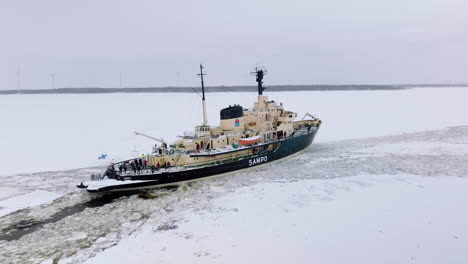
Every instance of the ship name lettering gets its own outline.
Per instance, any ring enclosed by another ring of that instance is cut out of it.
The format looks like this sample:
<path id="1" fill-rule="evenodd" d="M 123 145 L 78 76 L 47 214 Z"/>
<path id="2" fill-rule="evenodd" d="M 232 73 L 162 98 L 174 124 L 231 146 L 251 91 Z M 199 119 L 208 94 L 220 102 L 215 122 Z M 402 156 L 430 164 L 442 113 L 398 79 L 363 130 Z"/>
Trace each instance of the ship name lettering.
<path id="1" fill-rule="evenodd" d="M 249 159 L 249 166 L 252 166 L 258 164 L 267 162 L 268 160 L 267 156 L 261 156 L 263 157 L 252 158 L 254 159 Z"/>

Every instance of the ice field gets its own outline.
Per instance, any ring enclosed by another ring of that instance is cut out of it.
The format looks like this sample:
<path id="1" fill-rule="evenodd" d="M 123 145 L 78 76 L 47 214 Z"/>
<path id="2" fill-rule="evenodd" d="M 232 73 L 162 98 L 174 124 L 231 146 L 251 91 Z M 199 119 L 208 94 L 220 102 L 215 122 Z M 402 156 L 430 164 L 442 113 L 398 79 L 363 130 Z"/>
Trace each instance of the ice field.
<path id="1" fill-rule="evenodd" d="M 267 93 L 269 98 L 284 103 L 285 108 L 298 112 L 299 117 L 309 112 L 321 118 L 324 122 L 312 147 L 288 160 L 230 175 L 201 181 L 175 189 L 165 189 L 125 196 L 95 197 L 76 189 L 74 185 L 105 164 L 96 158 L 104 152 L 115 158 L 130 156 L 135 148 L 139 154 L 150 151 L 153 142 L 132 135 L 134 130 L 172 140 L 201 121 L 201 105 L 196 94 L 140 94 L 0 96 L 0 118 L 4 121 L 0 135 L 2 167 L 0 171 L 0 263 L 286 263 L 465 263 L 468 258 L 468 114 L 468 88 L 418 88 L 394 91 L 307 92 Z M 234 104 L 250 107 L 255 99 L 255 93 L 209 94 L 207 100 L 210 125 L 218 125 L 220 108 Z"/>
<path id="2" fill-rule="evenodd" d="M 138 131 L 173 142 L 180 135 L 202 122 L 201 100 L 194 92 L 192 94 L 108 94 L 86 95 L 12 95 L 0 97 L 0 120 L 4 121 L 0 134 L 0 158 L 3 162 L 0 174 L 4 174 L 58 170 L 87 167 L 100 164 L 96 158 L 105 152 L 112 158 L 120 159 L 132 155 L 135 146 L 138 153 L 149 153 L 154 142 L 145 138 L 135 136 L 133 132 Z M 468 90 L 461 88 L 427 88 L 392 91 L 284 92 L 278 93 L 265 93 L 273 100 L 283 102 L 285 107 L 298 113 L 300 119 L 307 112 L 316 115 L 325 122 L 316 138 L 317 142 L 356 138 L 362 138 L 408 132 L 414 132 L 468 124 L 467 107 Z M 207 98 L 208 122 L 213 125 L 219 125 L 219 110 L 230 105 L 239 104 L 245 107 L 252 107 L 256 97 L 255 93 L 208 93 Z"/>

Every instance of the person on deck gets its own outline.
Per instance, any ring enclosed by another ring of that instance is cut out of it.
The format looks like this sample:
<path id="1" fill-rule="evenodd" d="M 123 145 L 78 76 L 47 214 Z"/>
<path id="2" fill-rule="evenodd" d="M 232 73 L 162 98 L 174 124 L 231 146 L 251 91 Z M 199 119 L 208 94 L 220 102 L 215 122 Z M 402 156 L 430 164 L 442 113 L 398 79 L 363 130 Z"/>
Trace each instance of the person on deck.
<path id="1" fill-rule="evenodd" d="M 112 176 L 111 170 L 112 170 L 111 166 L 110 165 L 105 172 L 104 175 L 108 177 L 110 179 L 114 178 Z"/>
<path id="2" fill-rule="evenodd" d="M 160 168 L 160 163 L 158 162 L 156 167 L 157 169 L 158 172 Z"/>
<path id="3" fill-rule="evenodd" d="M 122 175 L 123 167 L 123 166 L 121 163 L 119 166 L 119 174 Z"/>
<path id="4" fill-rule="evenodd" d="M 139 161 L 140 173 L 142 173 L 140 172 L 144 169 L 143 165 L 143 162 L 141 158 L 137 161 Z"/>
<path id="5" fill-rule="evenodd" d="M 134 162 L 136 170 L 135 169 L 135 174 L 139 173 L 140 169 L 139 163 L 138 159 L 135 159 Z"/>
<path id="6" fill-rule="evenodd" d="M 124 163 L 123 167 L 125 175 L 127 174 L 127 163 Z"/>
<path id="7" fill-rule="evenodd" d="M 145 158 L 143 161 L 143 166 L 146 170 L 148 162 L 147 161 Z"/>

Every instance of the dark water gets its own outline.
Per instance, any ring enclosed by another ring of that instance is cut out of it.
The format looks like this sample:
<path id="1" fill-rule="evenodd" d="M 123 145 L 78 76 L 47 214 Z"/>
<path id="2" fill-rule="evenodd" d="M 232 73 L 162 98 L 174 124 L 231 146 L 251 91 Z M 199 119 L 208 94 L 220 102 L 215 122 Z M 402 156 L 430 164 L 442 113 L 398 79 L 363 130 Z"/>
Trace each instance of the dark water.
<path id="1" fill-rule="evenodd" d="M 0 230 L 0 240 L 4 240 L 9 241 L 16 240 L 27 234 L 32 233 L 41 228 L 45 225 L 56 222 L 68 216 L 76 214 L 82 211 L 87 208 L 92 208 L 99 207 L 111 203 L 115 200 L 122 197 L 127 197 L 136 193 L 135 191 L 131 193 L 127 192 L 125 193 L 115 193 L 100 195 L 95 197 L 91 200 L 86 202 L 67 207 L 43 221 L 27 220 L 20 221 L 13 225 L 5 229 Z"/>
<path id="2" fill-rule="evenodd" d="M 52 223 L 59 221 L 65 217 L 79 213 L 88 208 L 96 208 L 111 203 L 120 198 L 127 197 L 138 194 L 139 199 L 157 199 L 162 194 L 158 194 L 148 191 L 127 191 L 129 192 L 108 193 L 96 195 L 90 200 L 86 202 L 67 207 L 43 221 L 27 220 L 20 221 L 7 228 L 0 230 L 0 240 L 10 241 L 19 239 L 23 236 L 34 232 L 46 225 Z M 169 186 L 157 189 L 166 191 L 166 195 L 175 191 L 180 187 L 176 186 Z"/>

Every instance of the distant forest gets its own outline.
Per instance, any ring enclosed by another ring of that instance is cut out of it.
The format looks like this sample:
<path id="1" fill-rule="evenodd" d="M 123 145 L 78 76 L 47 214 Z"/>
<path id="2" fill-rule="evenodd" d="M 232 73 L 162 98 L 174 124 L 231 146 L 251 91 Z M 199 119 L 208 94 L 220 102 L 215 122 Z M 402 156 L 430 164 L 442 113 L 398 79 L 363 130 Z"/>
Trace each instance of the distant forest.
<path id="1" fill-rule="evenodd" d="M 199 92 L 202 88 L 198 87 L 156 87 L 132 88 L 128 87 L 124 88 L 108 88 L 91 87 L 87 88 L 68 88 L 46 89 L 29 89 L 21 90 L 21 94 L 84 94 L 107 93 L 191 93 L 195 91 Z M 273 85 L 266 88 L 266 92 L 299 91 L 337 91 L 360 90 L 396 90 L 407 89 L 417 87 L 446 87 L 451 86 L 464 87 L 468 87 L 468 84 L 454 85 L 430 84 L 408 84 L 406 85 Z M 213 86 L 211 87 L 206 87 L 204 92 L 257 92 L 257 86 Z M 16 94 L 20 92 L 17 90 L 0 90 L 0 94 Z"/>

